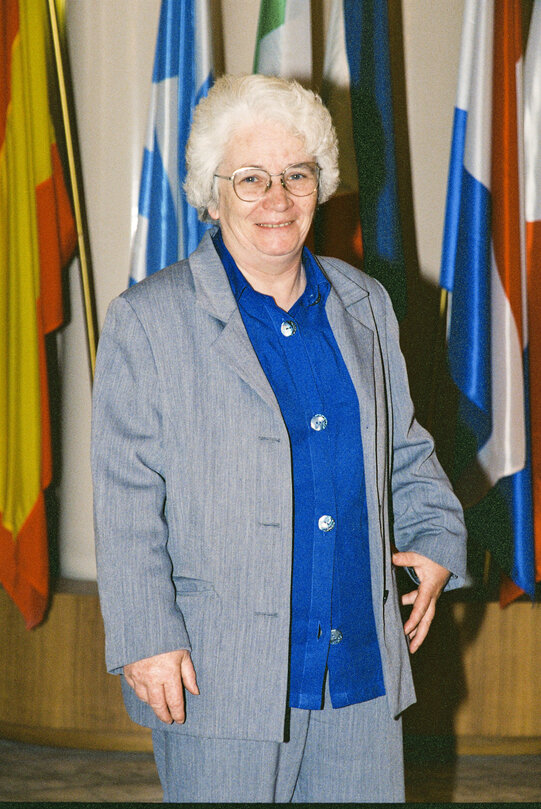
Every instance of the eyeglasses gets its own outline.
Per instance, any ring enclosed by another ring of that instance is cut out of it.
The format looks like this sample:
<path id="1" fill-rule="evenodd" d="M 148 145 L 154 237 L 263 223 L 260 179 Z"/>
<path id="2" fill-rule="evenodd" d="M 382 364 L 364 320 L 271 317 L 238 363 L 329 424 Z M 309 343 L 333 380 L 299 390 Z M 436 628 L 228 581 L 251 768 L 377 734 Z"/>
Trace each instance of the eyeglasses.
<path id="1" fill-rule="evenodd" d="M 250 202 L 261 199 L 271 187 L 273 177 L 280 177 L 281 186 L 295 196 L 303 197 L 312 194 L 318 187 L 320 168 L 314 161 L 287 166 L 281 173 L 272 174 L 264 169 L 257 167 L 242 167 L 234 171 L 231 176 L 215 174 L 215 177 L 231 181 L 235 193 L 240 200 Z"/>

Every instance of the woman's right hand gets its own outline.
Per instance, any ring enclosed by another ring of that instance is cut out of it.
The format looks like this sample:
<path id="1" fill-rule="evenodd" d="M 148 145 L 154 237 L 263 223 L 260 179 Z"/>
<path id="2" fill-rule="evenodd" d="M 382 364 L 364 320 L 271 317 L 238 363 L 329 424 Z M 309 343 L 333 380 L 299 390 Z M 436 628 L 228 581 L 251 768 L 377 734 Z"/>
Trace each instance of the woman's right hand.
<path id="1" fill-rule="evenodd" d="M 126 665 L 123 670 L 125 679 L 140 699 L 150 705 L 157 717 L 163 722 L 170 724 L 174 722 L 184 723 L 186 716 L 185 710 L 184 687 L 193 695 L 199 694 L 196 678 L 196 673 L 188 650 L 182 649 L 153 656 Z"/>

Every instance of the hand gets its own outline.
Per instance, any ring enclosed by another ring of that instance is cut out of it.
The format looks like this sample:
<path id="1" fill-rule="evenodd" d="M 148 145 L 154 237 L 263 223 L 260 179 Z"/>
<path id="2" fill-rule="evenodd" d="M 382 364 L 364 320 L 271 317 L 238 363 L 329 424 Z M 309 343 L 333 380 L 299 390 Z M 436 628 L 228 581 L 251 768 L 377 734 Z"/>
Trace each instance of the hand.
<path id="1" fill-rule="evenodd" d="M 450 571 L 424 556 L 415 552 L 398 552 L 393 554 L 392 559 L 393 564 L 402 567 L 413 567 L 420 582 L 418 589 L 412 591 L 402 596 L 402 605 L 413 605 L 413 608 L 404 626 L 404 631 L 410 642 L 410 652 L 414 653 L 422 644 L 427 634 L 435 613 L 436 603 L 450 576 Z"/>
<path id="2" fill-rule="evenodd" d="M 176 650 L 140 660 L 124 666 L 124 675 L 126 680 L 141 700 L 149 704 L 158 718 L 162 721 L 170 724 L 174 722 L 185 723 L 185 704 L 183 686 L 193 695 L 199 694 L 195 672 L 189 650 Z"/>

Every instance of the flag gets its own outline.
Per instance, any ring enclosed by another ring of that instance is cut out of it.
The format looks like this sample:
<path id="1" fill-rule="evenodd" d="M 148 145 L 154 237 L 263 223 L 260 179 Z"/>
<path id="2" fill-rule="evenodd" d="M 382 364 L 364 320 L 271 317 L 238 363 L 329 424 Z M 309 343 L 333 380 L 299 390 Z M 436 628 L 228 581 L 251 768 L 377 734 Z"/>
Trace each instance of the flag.
<path id="1" fill-rule="evenodd" d="M 457 463 L 455 487 L 465 507 L 470 538 L 488 548 L 500 568 L 523 590 L 534 597 L 533 524 L 529 411 L 528 330 L 524 226 L 521 9 L 520 0 L 466 0 L 449 174 L 440 284 L 452 294 L 448 334 L 448 357 L 451 376 L 460 393 L 459 420 L 457 428 Z"/>
<path id="2" fill-rule="evenodd" d="M 354 264 L 363 263 L 363 269 L 381 281 L 390 293 L 397 316 L 402 319 L 406 310 L 406 280 L 397 192 L 387 12 L 386 0 L 341 0 L 331 4 L 330 21 L 325 53 L 322 98 L 329 108 L 337 129 L 340 148 L 341 185 L 338 194 L 324 205 L 316 217 L 316 245 L 319 252 L 335 255 Z M 306 85 L 310 84 L 312 69 L 311 59 L 310 4 L 301 0 L 261 0 L 254 71 L 298 79 Z"/>
<path id="3" fill-rule="evenodd" d="M 397 184 L 389 42 L 389 30 L 387 0 L 343 0 L 345 41 L 349 69 L 353 135 L 356 155 L 363 250 L 363 269 L 381 282 L 390 294 L 397 317 L 401 320 L 406 313 L 407 297 L 405 263 L 403 250 Z"/>
<path id="4" fill-rule="evenodd" d="M 318 211 L 318 248 L 359 266 L 383 283 L 390 295 L 398 318 L 404 318 L 407 302 L 405 265 L 402 242 L 397 186 L 390 64 L 387 0 L 341 0 L 331 5 L 323 69 L 322 97 L 330 111 L 337 131 L 340 153 L 340 186 L 336 195 Z"/>
<path id="5" fill-rule="evenodd" d="M 71 256 L 76 244 L 75 230 L 49 112 L 47 69 L 48 24 L 45 3 L 34 0 L 4 0 L 0 17 L 0 467 L 0 582 L 22 612 L 28 628 L 40 623 L 45 611 L 48 597 L 48 551 L 44 493 L 52 478 L 48 391 L 45 358 L 45 336 L 62 324 L 61 268 Z"/>
<path id="6" fill-rule="evenodd" d="M 306 86 L 310 86 L 312 79 L 311 5 L 307 0 L 261 0 L 255 50 L 253 72 L 290 79 L 295 79 Z"/>
<path id="7" fill-rule="evenodd" d="M 208 226 L 198 220 L 196 210 L 187 203 L 182 186 L 185 178 L 185 151 L 195 107 L 201 98 L 207 95 L 213 81 L 212 43 L 209 0 L 162 0 L 152 81 L 151 99 L 141 178 L 137 225 L 132 248 L 130 284 L 136 283 L 146 276 L 187 256 L 195 249 Z"/>
<path id="8" fill-rule="evenodd" d="M 350 75 L 346 47 L 343 4 L 341 0 L 331 5 L 327 36 L 325 46 L 321 97 L 331 114 L 339 142 L 339 161 L 340 183 L 337 193 L 316 212 L 316 242 L 319 253 L 337 257 L 355 266 L 362 266 L 363 249 L 359 213 L 359 201 L 357 169 L 353 130 L 350 90 Z"/>
<path id="9" fill-rule="evenodd" d="M 530 26 L 525 60 L 524 75 L 525 92 L 524 97 L 525 185 L 526 253 L 528 284 L 529 342 L 530 362 L 530 385 L 534 527 L 535 577 L 537 582 L 541 581 L 541 3 L 537 0 L 534 5 Z"/>

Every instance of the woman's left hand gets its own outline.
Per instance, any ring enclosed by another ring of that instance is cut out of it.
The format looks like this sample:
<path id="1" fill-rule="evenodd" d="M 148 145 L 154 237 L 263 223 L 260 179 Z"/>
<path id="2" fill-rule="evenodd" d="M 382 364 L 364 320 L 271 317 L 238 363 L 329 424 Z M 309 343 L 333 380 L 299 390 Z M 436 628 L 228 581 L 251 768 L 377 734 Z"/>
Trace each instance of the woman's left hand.
<path id="1" fill-rule="evenodd" d="M 430 626 L 435 614 L 436 604 L 438 598 L 450 577 L 450 571 L 437 563 L 422 555 L 415 552 L 410 551 L 393 553 L 392 562 L 397 566 L 414 568 L 416 575 L 420 582 L 418 588 L 402 596 L 402 605 L 414 605 L 411 613 L 404 626 L 404 631 L 410 642 L 409 649 L 413 653 L 420 647 L 427 635 Z"/>

